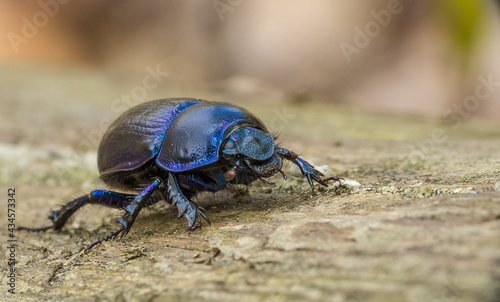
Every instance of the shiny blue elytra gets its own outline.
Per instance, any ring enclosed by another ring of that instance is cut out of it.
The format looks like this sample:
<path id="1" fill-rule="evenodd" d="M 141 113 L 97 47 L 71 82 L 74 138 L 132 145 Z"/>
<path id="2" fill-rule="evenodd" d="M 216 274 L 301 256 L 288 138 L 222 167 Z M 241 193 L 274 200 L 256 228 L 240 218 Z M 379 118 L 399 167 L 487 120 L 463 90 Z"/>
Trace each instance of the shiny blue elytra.
<path id="1" fill-rule="evenodd" d="M 168 171 L 175 172 L 185 171 L 197 168 L 216 162 L 219 158 L 220 148 L 224 140 L 227 139 L 232 132 L 245 126 L 260 130 L 264 132 L 268 132 L 266 128 L 262 122 L 245 109 L 231 104 L 205 101 L 187 108 L 180 114 L 166 131 L 164 142 L 156 162 L 161 167 Z M 269 158 L 270 154 L 265 158 Z"/>

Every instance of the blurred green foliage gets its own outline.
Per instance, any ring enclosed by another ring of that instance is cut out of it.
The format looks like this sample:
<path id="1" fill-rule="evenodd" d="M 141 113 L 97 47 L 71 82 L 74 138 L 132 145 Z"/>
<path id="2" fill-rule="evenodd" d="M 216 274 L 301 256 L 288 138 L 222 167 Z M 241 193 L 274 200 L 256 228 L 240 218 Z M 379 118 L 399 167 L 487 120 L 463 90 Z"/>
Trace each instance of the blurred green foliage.
<path id="1" fill-rule="evenodd" d="M 485 0 L 441 0 L 437 1 L 430 1 L 436 8 L 440 21 L 444 22 L 449 36 L 453 45 L 465 63 L 467 62 L 475 48 L 484 29 L 484 22 L 487 15 L 487 5 Z"/>

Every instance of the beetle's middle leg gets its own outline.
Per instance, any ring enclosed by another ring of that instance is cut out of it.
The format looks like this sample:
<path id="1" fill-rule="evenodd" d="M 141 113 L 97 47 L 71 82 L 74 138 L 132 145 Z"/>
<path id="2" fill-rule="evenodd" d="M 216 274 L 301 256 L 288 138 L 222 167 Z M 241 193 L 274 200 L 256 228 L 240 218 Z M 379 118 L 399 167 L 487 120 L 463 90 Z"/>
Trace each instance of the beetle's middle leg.
<path id="1" fill-rule="evenodd" d="M 310 164 L 308 162 L 301 158 L 294 152 L 276 145 L 275 146 L 275 150 L 279 156 L 292 162 L 299 167 L 300 171 L 301 171 L 302 175 L 306 177 L 313 191 L 314 191 L 314 187 L 313 180 L 317 182 L 322 185 L 327 186 L 327 181 L 337 181 L 341 184 L 340 180 L 345 180 L 336 176 L 331 177 L 323 179 L 320 177 L 325 176 Z"/>
<path id="2" fill-rule="evenodd" d="M 117 221 L 123 225 L 103 238 L 93 242 L 89 244 L 85 250 L 86 254 L 90 249 L 96 245 L 114 238 L 118 236 L 121 232 L 121 237 L 125 236 L 130 230 L 136 218 L 142 209 L 143 208 L 151 204 L 150 199 L 156 190 L 157 190 L 163 181 L 158 178 L 140 193 L 136 195 L 132 202 L 131 202 L 123 208 L 126 213 L 120 218 Z"/>

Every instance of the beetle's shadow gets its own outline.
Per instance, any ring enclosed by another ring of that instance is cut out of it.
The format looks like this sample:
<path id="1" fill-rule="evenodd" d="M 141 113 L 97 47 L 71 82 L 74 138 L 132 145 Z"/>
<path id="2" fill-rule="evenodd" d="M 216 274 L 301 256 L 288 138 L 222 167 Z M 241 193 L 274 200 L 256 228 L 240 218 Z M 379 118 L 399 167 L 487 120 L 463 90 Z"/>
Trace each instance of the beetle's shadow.
<path id="1" fill-rule="evenodd" d="M 233 186 L 224 190 L 214 193 L 201 192 L 192 199 L 199 206 L 204 209 L 203 213 L 207 216 L 212 224 L 227 223 L 233 221 L 232 218 L 236 218 L 241 222 L 254 222 L 258 219 L 265 217 L 266 213 L 273 212 L 281 209 L 289 211 L 295 207 L 302 205 L 307 197 L 300 193 L 289 193 L 281 192 L 271 186 L 257 183 L 246 186 Z M 140 220 L 157 221 L 168 221 L 181 228 L 187 228 L 187 221 L 183 218 L 177 219 L 178 212 L 177 208 L 164 201 L 159 202 L 143 210 L 146 213 L 141 213 L 138 218 L 137 222 L 141 224 Z M 203 220 L 203 225 L 208 225 Z"/>

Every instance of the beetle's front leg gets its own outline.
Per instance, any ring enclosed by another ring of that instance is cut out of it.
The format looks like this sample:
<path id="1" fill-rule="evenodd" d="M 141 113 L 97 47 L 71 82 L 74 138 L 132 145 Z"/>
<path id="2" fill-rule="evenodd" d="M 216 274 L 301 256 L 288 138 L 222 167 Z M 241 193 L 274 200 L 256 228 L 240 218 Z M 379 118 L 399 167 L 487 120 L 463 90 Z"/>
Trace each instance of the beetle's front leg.
<path id="1" fill-rule="evenodd" d="M 283 158 L 291 161 L 298 166 L 302 174 L 302 175 L 306 177 L 313 191 L 314 191 L 314 187 L 313 180 L 317 182 L 322 185 L 327 186 L 327 182 L 332 180 L 337 181 L 341 184 L 340 180 L 343 180 L 343 178 L 339 178 L 335 176 L 323 179 L 320 177 L 325 176 L 306 161 L 301 158 L 294 152 L 276 145 L 275 148 L 275 152 Z"/>
<path id="2" fill-rule="evenodd" d="M 178 183 L 177 177 L 173 173 L 169 173 L 167 184 L 167 188 L 166 197 L 171 200 L 171 204 L 177 206 L 178 210 L 178 217 L 186 216 L 188 223 L 188 229 L 193 230 L 201 226 L 201 221 L 200 216 L 203 217 L 210 225 L 210 222 L 206 216 L 197 205 L 186 197 L 181 190 Z M 195 222 L 199 223 L 195 226 Z"/>

